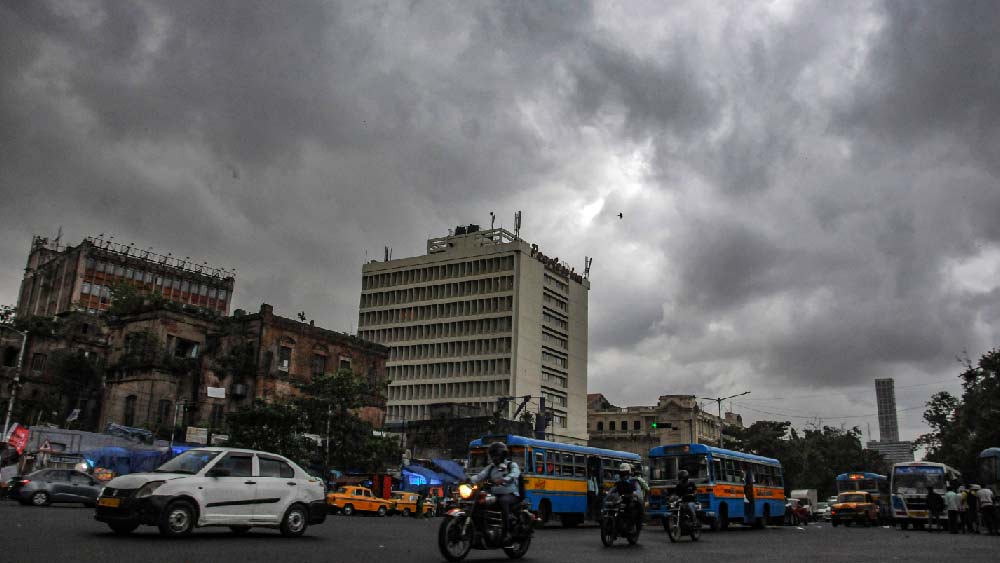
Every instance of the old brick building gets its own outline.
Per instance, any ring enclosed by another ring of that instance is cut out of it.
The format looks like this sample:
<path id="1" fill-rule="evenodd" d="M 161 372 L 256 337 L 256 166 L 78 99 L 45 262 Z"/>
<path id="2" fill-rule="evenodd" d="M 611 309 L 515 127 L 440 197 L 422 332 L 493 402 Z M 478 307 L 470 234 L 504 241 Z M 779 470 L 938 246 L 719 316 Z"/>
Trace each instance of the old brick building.
<path id="1" fill-rule="evenodd" d="M 18 317 L 52 316 L 71 311 L 99 312 L 109 310 L 112 288 L 119 284 L 128 284 L 144 294 L 157 293 L 167 300 L 211 310 L 223 315 L 228 314 L 235 281 L 231 272 L 167 255 L 161 255 L 129 245 L 124 245 L 100 238 L 86 238 L 77 246 L 63 246 L 44 237 L 35 236 L 33 240 L 22 280 L 16 311 Z"/>
<path id="2" fill-rule="evenodd" d="M 70 313 L 51 318 L 34 318 L 28 322 L 37 325 L 30 335 L 22 379 L 27 382 L 18 395 L 22 409 L 18 414 L 61 424 L 73 408 L 82 408 L 78 428 L 104 428 L 109 423 L 146 428 L 167 436 L 177 415 L 177 426 L 210 427 L 217 432 L 224 431 L 224 415 L 256 400 L 279 401 L 292 398 L 299 393 L 297 384 L 306 383 L 316 376 L 346 367 L 383 389 L 388 348 L 355 337 L 275 315 L 271 306 L 264 304 L 256 314 L 237 311 L 233 317 L 222 317 L 204 309 L 149 299 L 119 317 Z M 2 395 L 8 396 L 7 385 L 12 379 L 20 337 L 10 332 L 0 333 L 4 364 Z M 373 396 L 371 403 L 358 414 L 378 428 L 384 423 L 384 400 Z M 93 365 L 86 378 L 78 378 L 78 393 L 68 393 L 68 373 L 80 374 L 81 357 Z M 61 358 L 59 371 L 47 360 L 55 354 Z M 76 363 L 66 368 L 68 353 Z"/>
<path id="3" fill-rule="evenodd" d="M 591 446 L 632 452 L 646 457 L 650 449 L 661 445 L 680 443 L 698 443 L 718 445 L 723 424 L 730 425 L 737 424 L 742 426 L 741 417 L 727 412 L 724 420 L 700 408 L 695 396 L 687 395 L 662 395 L 655 406 L 618 407 L 613 405 L 601 394 L 589 394 L 588 399 L 588 429 Z"/>

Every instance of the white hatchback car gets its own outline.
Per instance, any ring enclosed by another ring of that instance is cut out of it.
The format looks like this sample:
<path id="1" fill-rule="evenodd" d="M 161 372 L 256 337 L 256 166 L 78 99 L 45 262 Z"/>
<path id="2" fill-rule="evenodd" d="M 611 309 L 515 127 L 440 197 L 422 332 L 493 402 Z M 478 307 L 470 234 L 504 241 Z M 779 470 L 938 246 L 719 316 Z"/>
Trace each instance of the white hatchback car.
<path id="1" fill-rule="evenodd" d="M 115 533 L 128 534 L 142 524 L 158 526 L 161 533 L 168 536 L 188 535 L 196 526 L 229 526 L 234 533 L 244 533 L 252 527 L 278 528 L 284 536 L 298 536 L 304 533 L 308 525 L 322 523 L 327 513 L 324 487 L 320 479 L 312 477 L 294 463 L 279 455 L 243 449 L 205 447 L 186 451 L 150 473 L 124 475 L 111 480 L 102 491 L 97 501 L 95 519 L 108 524 Z"/>

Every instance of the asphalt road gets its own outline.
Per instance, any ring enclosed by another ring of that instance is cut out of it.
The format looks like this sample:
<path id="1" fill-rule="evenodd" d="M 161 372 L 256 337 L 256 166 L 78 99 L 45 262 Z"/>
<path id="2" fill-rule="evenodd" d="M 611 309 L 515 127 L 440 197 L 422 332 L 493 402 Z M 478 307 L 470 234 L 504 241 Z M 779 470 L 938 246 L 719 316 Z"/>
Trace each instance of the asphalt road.
<path id="1" fill-rule="evenodd" d="M 324 524 L 311 527 L 303 538 L 283 539 L 275 530 L 259 529 L 237 538 L 224 528 L 203 528 L 184 539 L 164 539 L 154 527 L 143 527 L 128 537 L 114 536 L 105 525 L 92 520 L 93 510 L 71 505 L 44 507 L 23 507 L 11 501 L 0 501 L 0 562 L 124 563 L 129 562 L 327 561 L 368 563 L 381 562 L 419 563 L 443 561 L 435 545 L 440 518 L 420 520 L 400 517 L 330 516 Z M 596 526 L 567 529 L 551 526 L 537 532 L 525 561 L 582 563 L 595 562 L 658 562 L 670 560 L 708 562 L 733 561 L 738 563 L 792 561 L 814 562 L 841 561 L 1000 561 L 1000 537 L 956 535 L 877 528 L 834 528 L 824 524 L 801 527 L 775 527 L 759 530 L 739 528 L 719 533 L 705 532 L 696 544 L 687 539 L 673 545 L 658 525 L 645 528 L 637 546 L 629 546 L 622 540 L 612 548 L 602 547 Z M 472 551 L 466 561 L 508 561 L 501 551 Z"/>

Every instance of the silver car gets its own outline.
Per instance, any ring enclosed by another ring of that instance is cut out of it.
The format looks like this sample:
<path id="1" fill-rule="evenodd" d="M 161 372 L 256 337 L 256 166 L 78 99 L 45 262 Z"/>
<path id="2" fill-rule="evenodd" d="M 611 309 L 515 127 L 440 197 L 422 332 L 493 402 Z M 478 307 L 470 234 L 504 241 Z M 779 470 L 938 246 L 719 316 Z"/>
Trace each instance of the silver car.
<path id="1" fill-rule="evenodd" d="M 51 503 L 81 503 L 89 507 L 95 507 L 103 484 L 85 473 L 76 470 L 54 469 L 44 469 L 32 473 L 22 478 L 13 497 L 23 505 L 45 506 Z"/>

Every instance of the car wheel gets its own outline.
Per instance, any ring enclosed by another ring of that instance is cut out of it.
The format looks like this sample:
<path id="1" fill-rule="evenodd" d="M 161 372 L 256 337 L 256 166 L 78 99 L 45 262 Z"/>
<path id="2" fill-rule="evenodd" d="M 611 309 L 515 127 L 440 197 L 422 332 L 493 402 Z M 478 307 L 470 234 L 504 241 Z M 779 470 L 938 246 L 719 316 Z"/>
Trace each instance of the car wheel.
<path id="1" fill-rule="evenodd" d="M 286 512 L 280 524 L 280 531 L 283 536 L 288 537 L 297 537 L 302 535 L 307 528 L 308 522 L 308 515 L 306 510 L 301 504 L 297 504 L 290 507 Z"/>
<path id="2" fill-rule="evenodd" d="M 346 516 L 350 516 L 354 514 L 355 510 L 352 504 L 347 504 L 341 510 L 342 514 Z"/>
<path id="3" fill-rule="evenodd" d="M 385 506 L 380 506 L 377 511 L 377 516 L 382 517 L 386 516 L 387 512 L 387 510 Z"/>
<path id="4" fill-rule="evenodd" d="M 117 535 L 125 535 L 129 534 L 133 531 L 139 527 L 139 523 L 135 522 L 112 522 L 107 525 Z"/>
<path id="5" fill-rule="evenodd" d="M 404 508 L 403 512 L 402 513 L 404 517 L 409 517 L 411 514 L 411 512 L 409 508 Z"/>
<path id="6" fill-rule="evenodd" d="M 182 500 L 178 500 L 169 504 L 162 514 L 158 526 L 161 534 L 170 537 L 177 537 L 190 534 L 195 526 L 195 510 L 189 502 Z"/>
<path id="7" fill-rule="evenodd" d="M 236 526 L 229 526 L 232 533 L 236 535 L 244 535 L 249 532 L 252 526 L 238 525 Z"/>
<path id="8" fill-rule="evenodd" d="M 30 501 L 33 506 L 45 506 L 50 503 L 50 499 L 48 494 L 44 492 L 36 492 L 30 497 Z"/>

